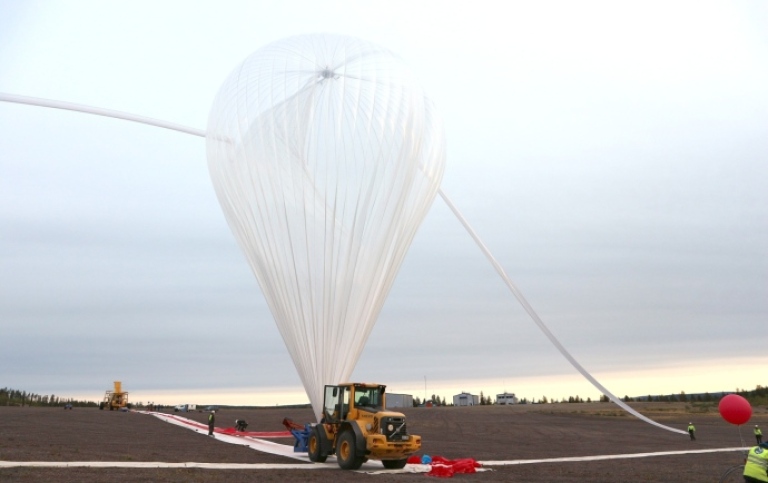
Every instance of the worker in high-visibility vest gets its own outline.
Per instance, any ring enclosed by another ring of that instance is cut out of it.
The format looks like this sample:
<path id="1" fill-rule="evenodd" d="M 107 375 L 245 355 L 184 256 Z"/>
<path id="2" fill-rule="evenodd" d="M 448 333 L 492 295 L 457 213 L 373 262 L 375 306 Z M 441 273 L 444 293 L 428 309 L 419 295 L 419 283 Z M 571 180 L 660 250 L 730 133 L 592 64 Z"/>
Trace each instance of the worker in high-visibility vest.
<path id="1" fill-rule="evenodd" d="M 210 436 L 214 436 L 215 422 L 215 411 L 211 410 L 209 414 L 208 419 L 208 426 L 209 430 L 208 435 Z"/>
<path id="2" fill-rule="evenodd" d="M 687 430 L 689 434 L 691 440 L 695 440 L 695 427 L 692 422 L 689 422 L 689 424 Z"/>
<path id="3" fill-rule="evenodd" d="M 768 443 L 762 443 L 757 446 L 751 448 L 748 454 L 743 474 L 745 482 L 750 483 L 761 483 L 768 482 Z"/>
<path id="4" fill-rule="evenodd" d="M 755 425 L 754 429 L 753 431 L 756 439 L 756 443 L 759 445 L 761 442 L 762 444 L 762 433 L 758 425 Z"/>

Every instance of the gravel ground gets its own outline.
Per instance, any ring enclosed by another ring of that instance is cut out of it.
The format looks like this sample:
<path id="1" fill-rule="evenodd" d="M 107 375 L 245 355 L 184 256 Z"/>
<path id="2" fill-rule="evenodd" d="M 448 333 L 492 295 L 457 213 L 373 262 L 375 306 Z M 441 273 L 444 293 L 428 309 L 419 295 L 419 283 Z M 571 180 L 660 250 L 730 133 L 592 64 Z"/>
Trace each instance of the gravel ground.
<path id="1" fill-rule="evenodd" d="M 697 426 L 697 440 L 659 429 L 628 415 L 609 403 L 565 404 L 423 408 L 406 408 L 409 432 L 423 436 L 422 454 L 438 455 L 453 459 L 470 457 L 482 462 L 725 448 L 747 446 L 752 444 L 751 424 L 768 427 L 768 411 L 757 407 L 749 426 L 739 428 L 722 421 L 715 407 L 706 408 L 682 403 L 635 403 L 634 408 L 662 423 L 684 430 L 690 420 Z M 249 463 L 298 463 L 291 459 L 220 442 L 201 433 L 178 427 L 148 415 L 79 408 L 69 411 L 57 408 L 0 407 L 0 461 L 87 461 Z M 717 482 L 729 468 L 743 463 L 743 452 L 733 451 L 582 462 L 555 462 L 485 466 L 493 471 L 453 476 L 455 480 L 537 482 L 668 482 L 672 481 Z M 20 468 L 0 468 L 0 482 L 147 482 L 180 482 L 310 481 L 420 481 L 424 474 L 369 475 L 332 468 L 263 470 L 79 468 Z M 217 414 L 217 427 L 232 426 L 236 418 L 247 419 L 250 431 L 283 431 L 282 420 L 286 416 L 301 424 L 312 420 L 311 409 L 277 408 L 244 410 L 222 409 Z M 181 415 L 205 423 L 207 414 L 199 412 Z M 739 470 L 729 482 L 742 481 Z M 292 438 L 274 441 L 293 445 Z"/>

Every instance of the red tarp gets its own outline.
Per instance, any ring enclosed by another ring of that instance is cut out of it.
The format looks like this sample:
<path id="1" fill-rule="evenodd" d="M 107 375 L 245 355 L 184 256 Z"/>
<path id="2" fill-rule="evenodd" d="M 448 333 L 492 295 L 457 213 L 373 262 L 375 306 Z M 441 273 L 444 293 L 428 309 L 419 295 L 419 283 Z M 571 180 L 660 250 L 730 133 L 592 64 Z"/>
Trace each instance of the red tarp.
<path id="1" fill-rule="evenodd" d="M 216 428 L 215 431 L 217 433 L 235 436 L 253 437 L 262 438 L 290 438 L 294 435 L 289 431 L 262 432 L 252 431 L 238 431 L 233 427 L 229 427 L 227 428 Z"/>
<path id="2" fill-rule="evenodd" d="M 478 462 L 471 458 L 467 458 L 452 460 L 447 459 L 440 456 L 428 457 L 423 459 L 420 456 L 414 455 L 408 459 L 408 464 L 424 464 L 425 460 L 432 466 L 431 471 L 425 475 L 436 477 L 451 477 L 455 474 L 468 473 L 475 473 L 477 468 L 482 467 Z"/>

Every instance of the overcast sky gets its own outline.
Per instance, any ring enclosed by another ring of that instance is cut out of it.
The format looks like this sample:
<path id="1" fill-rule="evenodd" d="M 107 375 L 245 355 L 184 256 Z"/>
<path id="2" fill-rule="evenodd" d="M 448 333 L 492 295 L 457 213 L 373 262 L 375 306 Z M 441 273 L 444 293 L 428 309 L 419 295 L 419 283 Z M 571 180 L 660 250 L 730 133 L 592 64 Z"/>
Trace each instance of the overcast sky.
<path id="1" fill-rule="evenodd" d="M 234 66 L 259 47 L 287 36 L 318 32 L 349 34 L 378 44 L 402 56 L 416 73 L 445 120 L 448 164 L 442 185 L 552 331 L 583 366 L 619 396 L 728 390 L 765 385 L 768 308 L 768 6 L 765 2 L 398 2 L 265 2 L 45 2 L 0 0 L 0 92 L 53 99 L 125 111 L 203 129 L 217 90 Z M 258 286 L 225 221 L 209 179 L 203 138 L 118 120 L 0 102 L 0 386 L 97 400 L 118 379 L 135 401 L 264 404 L 308 401 Z M 598 397 L 600 393 L 577 374 L 528 317 L 445 204 L 438 198 L 421 226 L 352 378 L 387 383 L 392 391 L 449 397 L 461 391 L 492 394 L 506 390 L 527 398 Z"/>

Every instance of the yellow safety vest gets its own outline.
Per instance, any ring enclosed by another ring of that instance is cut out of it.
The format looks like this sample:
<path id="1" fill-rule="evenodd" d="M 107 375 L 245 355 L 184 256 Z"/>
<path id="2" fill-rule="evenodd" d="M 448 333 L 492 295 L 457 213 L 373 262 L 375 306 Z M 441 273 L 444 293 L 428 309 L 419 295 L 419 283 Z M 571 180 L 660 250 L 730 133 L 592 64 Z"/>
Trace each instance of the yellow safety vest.
<path id="1" fill-rule="evenodd" d="M 762 433 L 760 429 L 758 428 L 754 428 L 754 434 L 757 435 L 762 435 Z"/>
<path id="2" fill-rule="evenodd" d="M 768 476 L 767 472 L 768 468 L 768 450 L 760 446 L 756 446 L 751 449 L 748 454 L 743 476 L 752 478 L 759 481 L 768 482 Z"/>

